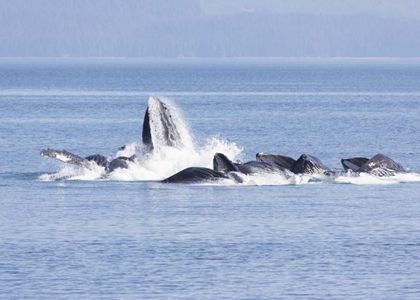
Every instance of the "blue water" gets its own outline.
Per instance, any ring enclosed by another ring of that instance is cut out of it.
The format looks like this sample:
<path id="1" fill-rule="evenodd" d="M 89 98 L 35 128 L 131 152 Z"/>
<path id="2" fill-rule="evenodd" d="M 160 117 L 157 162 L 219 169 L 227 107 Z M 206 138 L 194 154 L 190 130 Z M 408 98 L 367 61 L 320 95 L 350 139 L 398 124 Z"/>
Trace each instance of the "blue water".
<path id="1" fill-rule="evenodd" d="M 319 299 L 418 299 L 420 295 L 420 173 L 420 63 L 416 61 L 325 60 L 153 61 L 118 60 L 54 61 L 18 61 L 2 60 L 0 66 L 0 253 L 0 298 L 36 298 L 227 299 L 309 298 Z M 160 183 L 156 181 L 177 172 L 184 165 L 211 165 L 211 155 L 223 149 L 232 159 L 251 160 L 260 151 L 285 154 L 296 158 L 303 153 L 315 155 L 331 168 L 341 169 L 340 159 L 349 156 L 370 156 L 385 153 L 414 173 L 383 179 L 368 176 L 311 183 L 303 177 L 291 182 L 270 178 L 251 178 L 244 184 L 189 185 Z M 106 178 L 39 156 L 40 150 L 48 147 L 68 150 L 82 156 L 98 153 L 113 157 L 120 146 L 141 144 L 142 121 L 148 98 L 153 95 L 164 97 L 176 108 L 175 117 L 186 124 L 193 146 L 182 153 L 164 153 L 159 161 Z M 67 180 L 55 180 L 64 174 Z"/>

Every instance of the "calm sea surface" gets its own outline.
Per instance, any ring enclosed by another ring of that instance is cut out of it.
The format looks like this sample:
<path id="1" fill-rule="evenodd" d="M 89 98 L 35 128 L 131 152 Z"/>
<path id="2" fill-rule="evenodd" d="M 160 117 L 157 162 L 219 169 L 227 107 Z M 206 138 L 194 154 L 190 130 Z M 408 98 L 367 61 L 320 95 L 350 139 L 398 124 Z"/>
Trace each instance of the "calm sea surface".
<path id="1" fill-rule="evenodd" d="M 314 60 L 160 61 L 150 62 L 125 60 L 57 61 L 20 61 L 0 60 L 0 298 L 11 299 L 111 298 L 126 299 L 420 299 L 420 61 L 379 60 Z M 260 151 L 284 154 L 297 158 L 303 153 L 315 155 L 331 168 L 341 169 L 340 158 L 352 156 L 371 157 L 378 153 L 386 154 L 414 173 L 383 179 L 368 176 L 316 182 L 298 178 L 292 183 L 270 178 L 252 178 L 244 184 L 186 185 L 157 182 L 187 166 L 211 166 L 211 156 L 217 151 L 227 153 L 231 159 L 252 160 Z M 149 96 L 161 96 L 177 108 L 172 115 L 187 126 L 185 133 L 194 145 L 179 154 L 163 153 L 159 161 L 106 178 L 40 156 L 40 150 L 48 147 L 67 150 L 82 156 L 98 153 L 113 157 L 122 145 L 140 145 L 143 118 Z"/>

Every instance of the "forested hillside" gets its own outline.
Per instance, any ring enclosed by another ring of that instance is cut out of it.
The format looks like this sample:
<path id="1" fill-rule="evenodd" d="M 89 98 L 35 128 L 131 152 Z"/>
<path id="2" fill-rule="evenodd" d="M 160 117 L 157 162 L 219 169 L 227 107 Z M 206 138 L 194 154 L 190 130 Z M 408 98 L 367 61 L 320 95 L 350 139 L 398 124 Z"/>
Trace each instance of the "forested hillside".
<path id="1" fill-rule="evenodd" d="M 7 57 L 420 57 L 420 20 L 399 20 L 367 14 L 339 16 L 303 13 L 287 13 L 263 11 L 245 11 L 228 15 L 208 15 L 201 9 L 199 0 L 92 0 L 88 1 L 82 0 L 0 0 L 0 57 Z"/>

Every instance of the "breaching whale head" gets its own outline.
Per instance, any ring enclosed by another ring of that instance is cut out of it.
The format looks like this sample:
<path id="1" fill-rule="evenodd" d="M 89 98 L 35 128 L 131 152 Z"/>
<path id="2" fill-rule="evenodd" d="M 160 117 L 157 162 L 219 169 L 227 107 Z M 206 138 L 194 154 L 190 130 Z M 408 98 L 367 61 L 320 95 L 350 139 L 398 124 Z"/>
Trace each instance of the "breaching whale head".
<path id="1" fill-rule="evenodd" d="M 331 169 L 323 164 L 317 157 L 306 154 L 301 155 L 298 160 L 296 160 L 288 156 L 261 152 L 256 154 L 257 160 L 263 162 L 270 162 L 280 168 L 292 171 L 295 174 L 325 174 L 331 171 Z"/>
<path id="2" fill-rule="evenodd" d="M 228 172 L 240 172 L 240 171 L 237 165 L 236 165 L 222 153 L 217 153 L 214 155 L 213 162 L 213 169 L 216 171 L 227 173 Z"/>
<path id="3" fill-rule="evenodd" d="M 148 146 L 152 149 L 158 146 L 160 147 L 165 146 L 180 148 L 183 146 L 180 133 L 179 133 L 166 104 L 157 97 L 153 96 L 149 98 L 148 105 L 145 114 L 143 124 L 142 140 L 144 144 Z"/>
<path id="4" fill-rule="evenodd" d="M 294 173 L 297 174 L 324 174 L 327 172 L 331 171 L 331 169 L 323 164 L 318 158 L 307 154 L 302 154 L 299 158 L 292 166 L 290 170 Z"/>
<path id="5" fill-rule="evenodd" d="M 382 154 L 377 154 L 370 159 L 362 157 L 342 158 L 341 162 L 345 170 L 351 170 L 355 172 L 362 172 L 381 177 L 394 176 L 396 172 L 406 172 L 402 165 L 396 162 L 390 158 Z"/>
<path id="6" fill-rule="evenodd" d="M 343 167 L 347 172 L 347 170 L 351 170 L 355 172 L 357 172 L 360 167 L 370 159 L 363 157 L 351 157 L 349 158 L 345 158 L 341 159 L 341 162 Z"/>
<path id="7" fill-rule="evenodd" d="M 256 154 L 256 157 L 257 161 L 268 162 L 270 162 L 282 168 L 288 169 L 290 170 L 293 165 L 296 161 L 296 160 L 288 156 L 261 152 Z"/>
<path id="8" fill-rule="evenodd" d="M 392 159 L 382 154 L 377 154 L 364 163 L 358 170 L 358 172 L 366 172 L 380 177 L 387 176 L 393 176 L 397 172 L 406 172 L 402 165 L 396 162 Z"/>
<path id="9" fill-rule="evenodd" d="M 239 172 L 248 175 L 254 174 L 271 173 L 279 173 L 286 174 L 289 172 L 286 168 L 279 166 L 268 160 L 266 161 L 250 161 L 243 163 L 234 163 L 230 160 L 224 154 L 220 153 L 215 153 L 213 160 L 213 169 L 217 171 L 228 173 L 229 172 Z"/>

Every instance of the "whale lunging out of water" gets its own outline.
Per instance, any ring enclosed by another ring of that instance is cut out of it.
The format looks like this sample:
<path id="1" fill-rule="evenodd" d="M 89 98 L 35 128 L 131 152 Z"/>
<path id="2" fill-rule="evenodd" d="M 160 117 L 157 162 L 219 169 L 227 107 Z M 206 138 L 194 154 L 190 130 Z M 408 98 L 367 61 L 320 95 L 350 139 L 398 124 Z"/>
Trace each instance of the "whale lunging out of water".
<path id="1" fill-rule="evenodd" d="M 402 165 L 396 162 L 392 159 L 382 154 L 377 154 L 370 159 L 362 157 L 344 158 L 341 161 L 342 164 L 345 170 L 350 170 L 357 173 L 367 173 L 378 176 L 382 177 L 389 176 L 393 176 L 397 173 L 401 173 L 406 172 Z"/>
<path id="2" fill-rule="evenodd" d="M 151 97 L 148 102 L 148 106 L 145 113 L 143 124 L 142 138 L 143 144 L 148 145 L 152 150 L 155 144 L 159 143 L 160 146 L 166 146 L 180 148 L 184 145 L 183 144 L 180 133 L 179 133 L 166 104 L 156 97 Z"/>
<path id="3" fill-rule="evenodd" d="M 243 163 L 235 163 L 228 159 L 225 154 L 219 153 L 215 153 L 213 161 L 213 169 L 217 171 L 226 172 L 239 172 L 247 175 L 256 174 L 272 173 L 285 174 L 290 173 L 287 169 L 281 166 L 275 164 L 269 160 L 265 161 L 250 161 Z"/>
<path id="4" fill-rule="evenodd" d="M 303 154 L 296 160 L 290 157 L 282 155 L 261 152 L 256 154 L 257 161 L 266 162 L 271 162 L 276 165 L 285 169 L 289 170 L 295 174 L 328 174 L 332 170 L 321 162 L 317 157 L 307 154 Z"/>
<path id="5" fill-rule="evenodd" d="M 144 115 L 142 137 L 143 143 L 146 147 L 146 152 L 151 152 L 157 147 L 171 147 L 180 148 L 183 144 L 180 133 L 179 133 L 166 104 L 156 97 L 149 97 L 148 106 Z M 41 156 L 55 159 L 64 162 L 84 167 L 89 169 L 96 166 L 103 167 L 107 174 L 112 172 L 119 168 L 124 169 L 128 168 L 130 162 L 134 162 L 136 158 L 135 155 L 128 157 L 120 156 L 109 161 L 105 156 L 98 154 L 88 156 L 84 158 L 65 150 L 60 150 L 47 148 L 41 151 Z M 125 146 L 119 149 L 124 149 Z"/>

